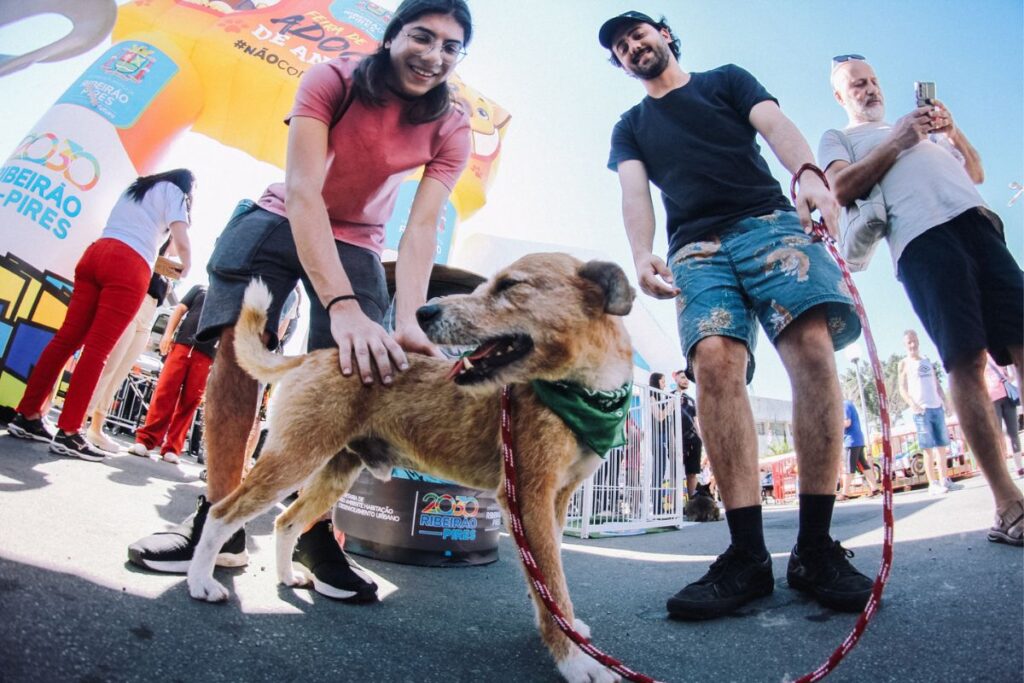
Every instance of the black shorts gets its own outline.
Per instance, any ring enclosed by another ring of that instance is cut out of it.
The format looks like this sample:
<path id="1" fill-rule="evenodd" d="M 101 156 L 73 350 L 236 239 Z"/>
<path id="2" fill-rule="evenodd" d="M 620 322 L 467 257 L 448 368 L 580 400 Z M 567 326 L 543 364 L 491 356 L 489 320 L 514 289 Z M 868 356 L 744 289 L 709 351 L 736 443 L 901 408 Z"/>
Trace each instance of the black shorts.
<path id="1" fill-rule="evenodd" d="M 868 470 L 869 465 L 865 456 L 865 446 L 847 447 L 846 474 L 854 474 Z"/>
<path id="2" fill-rule="evenodd" d="M 918 236 L 909 243 L 898 261 L 898 275 L 923 326 L 937 348 L 947 371 L 963 361 L 974 358 L 986 348 L 1000 366 L 1013 364 L 1007 348 L 1024 344 L 1024 274 L 1007 248 L 997 221 L 977 207 Z"/>
<path id="3" fill-rule="evenodd" d="M 701 470 L 702 448 L 702 441 L 698 438 L 684 438 L 683 459 L 684 471 L 686 475 L 695 475 L 699 474 Z"/>
<path id="4" fill-rule="evenodd" d="M 270 349 L 277 346 L 277 331 L 282 307 L 298 281 L 302 281 L 310 303 L 310 319 L 307 351 L 335 347 L 328 316 L 300 263 L 289 222 L 283 217 L 255 206 L 234 213 L 217 241 L 208 265 L 209 287 L 200 319 L 197 340 L 217 339 L 223 327 L 235 325 L 239 316 L 245 289 L 253 278 L 258 277 L 268 286 L 273 298 L 268 315 L 266 331 L 270 338 Z M 366 249 L 336 241 L 338 255 L 362 310 L 371 320 L 382 323 L 389 301 L 384 270 L 378 255 Z"/>

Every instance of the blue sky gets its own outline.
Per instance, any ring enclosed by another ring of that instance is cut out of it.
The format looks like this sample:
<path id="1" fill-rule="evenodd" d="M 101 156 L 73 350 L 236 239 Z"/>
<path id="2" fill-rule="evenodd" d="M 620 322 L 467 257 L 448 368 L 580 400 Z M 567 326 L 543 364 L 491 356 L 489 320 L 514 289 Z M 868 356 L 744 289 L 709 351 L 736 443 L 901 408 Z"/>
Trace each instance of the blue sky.
<path id="1" fill-rule="evenodd" d="M 981 2 L 841 2 L 825 0 L 630 3 L 601 0 L 470 0 L 476 27 L 475 39 L 459 71 L 466 81 L 505 107 L 512 115 L 498 176 L 486 207 L 458 228 L 457 240 L 479 233 L 599 250 L 634 274 L 620 216 L 618 179 L 605 168 L 610 130 L 620 114 L 642 98 L 642 86 L 608 64 L 595 36 L 603 20 L 628 8 L 666 17 L 682 41 L 682 66 L 699 72 L 731 61 L 751 71 L 779 100 L 784 112 L 797 124 L 815 151 L 822 132 L 846 121 L 828 86 L 829 60 L 834 53 L 859 52 L 873 62 L 887 96 L 890 120 L 913 108 L 913 81 L 929 80 L 981 155 L 988 178 L 979 191 L 1006 222 L 1008 243 L 1019 262 L 1024 252 L 1024 200 L 1009 209 L 1010 181 L 1024 182 L 1024 9 L 1020 0 L 985 0 Z M 165 166 L 189 165 L 201 179 L 195 210 L 196 260 L 202 263 L 233 204 L 281 178 L 281 171 L 191 133 L 172 150 Z M 86 55 L 55 64 L 39 64 L 0 80 L 4 125 L 0 131 L 0 154 L 6 156 L 64 90 L 103 51 L 103 45 Z M 881 246 L 869 270 L 857 277 L 882 355 L 902 350 L 901 333 L 907 327 L 920 327 L 892 273 L 887 248 Z M 790 385 L 773 349 L 762 337 L 757 353 L 758 371 L 751 389 L 757 395 L 787 399 Z M 43 18 L 24 26 L 0 29 L 0 53 L 16 54 L 62 32 L 63 21 Z M 666 364 L 679 362 L 672 303 L 645 300 L 665 331 Z M 664 227 L 659 223 L 655 250 L 665 255 Z M 766 149 L 774 173 L 788 185 L 788 177 Z M 842 353 L 836 358 L 841 371 L 849 365 Z M 934 348 L 925 340 L 925 352 L 935 358 Z M 192 279 L 204 276 L 198 267 Z"/>

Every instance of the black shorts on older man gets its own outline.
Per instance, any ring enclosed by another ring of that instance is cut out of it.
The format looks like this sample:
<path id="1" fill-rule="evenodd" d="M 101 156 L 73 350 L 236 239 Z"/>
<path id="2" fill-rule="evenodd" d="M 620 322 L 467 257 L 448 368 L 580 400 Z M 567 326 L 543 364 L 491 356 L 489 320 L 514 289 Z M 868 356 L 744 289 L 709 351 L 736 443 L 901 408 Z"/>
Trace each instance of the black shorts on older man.
<path id="1" fill-rule="evenodd" d="M 942 224 L 928 230 L 911 241 L 900 256 L 897 271 L 915 311 L 938 350 L 946 370 L 987 349 L 999 365 L 1010 365 L 1012 361 L 1008 348 L 1024 344 L 1024 275 L 1007 247 L 998 217 L 986 209 L 975 207 Z"/>

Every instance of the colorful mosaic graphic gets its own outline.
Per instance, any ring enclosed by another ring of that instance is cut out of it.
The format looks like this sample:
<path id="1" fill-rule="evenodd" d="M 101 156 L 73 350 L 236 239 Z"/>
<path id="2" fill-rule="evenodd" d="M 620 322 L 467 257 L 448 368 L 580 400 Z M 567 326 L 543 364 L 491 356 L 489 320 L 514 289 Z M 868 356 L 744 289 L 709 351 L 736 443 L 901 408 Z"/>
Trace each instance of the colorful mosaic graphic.
<path id="1" fill-rule="evenodd" d="M 0 406 L 15 406 L 23 394 L 29 374 L 35 365 L 39 355 L 63 322 L 71 296 L 72 285 L 70 281 L 51 272 L 41 272 L 9 252 L 0 259 Z"/>

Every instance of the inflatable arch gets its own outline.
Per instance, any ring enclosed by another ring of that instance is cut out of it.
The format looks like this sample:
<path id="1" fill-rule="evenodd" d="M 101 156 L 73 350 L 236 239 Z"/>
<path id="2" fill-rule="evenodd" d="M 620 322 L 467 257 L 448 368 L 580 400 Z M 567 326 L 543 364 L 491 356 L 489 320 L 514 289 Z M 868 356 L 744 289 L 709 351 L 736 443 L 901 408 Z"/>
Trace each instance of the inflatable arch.
<path id="1" fill-rule="evenodd" d="M 189 129 L 283 168 L 287 130 L 280 122 L 290 109 L 300 77 L 311 65 L 337 57 L 357 59 L 375 50 L 392 13 L 368 0 L 231 0 L 136 0 L 116 8 L 112 0 L 42 0 L 27 8 L 24 3 L 3 3 L 0 25 L 46 11 L 64 15 L 75 25 L 68 37 L 25 55 L 0 58 L 0 76 L 39 61 L 54 61 L 83 52 L 103 40 L 114 16 L 112 44 L 68 89 L 28 133 L 0 169 L 0 406 L 16 405 L 39 353 L 62 322 L 72 287 L 73 267 L 84 250 L 98 235 L 114 201 L 133 178 L 156 171 L 162 155 L 181 133 Z M 455 76 L 451 79 L 457 98 L 471 114 L 473 147 L 470 163 L 455 188 L 438 227 L 437 263 L 446 263 L 456 223 L 469 217 L 484 204 L 488 187 L 494 178 L 509 113 Z M 387 227 L 387 247 L 396 249 L 415 191 L 419 170 L 401 187 L 394 217 Z"/>

